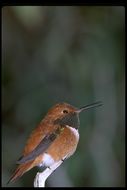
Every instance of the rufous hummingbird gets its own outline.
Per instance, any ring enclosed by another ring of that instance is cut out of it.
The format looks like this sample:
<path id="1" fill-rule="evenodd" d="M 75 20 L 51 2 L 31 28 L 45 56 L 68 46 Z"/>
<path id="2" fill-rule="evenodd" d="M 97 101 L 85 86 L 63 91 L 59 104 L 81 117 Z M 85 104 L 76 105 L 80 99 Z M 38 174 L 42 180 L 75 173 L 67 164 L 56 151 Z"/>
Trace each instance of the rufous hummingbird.
<path id="1" fill-rule="evenodd" d="M 14 181 L 20 177 L 26 172 L 33 168 L 33 167 L 38 166 L 43 167 L 41 166 L 49 167 L 55 163 L 60 162 L 58 161 L 66 159 L 69 157 L 75 152 L 79 139 L 79 133 L 78 131 L 80 123 L 79 118 L 79 113 L 86 110 L 95 107 L 103 105 L 100 101 L 95 103 L 84 106 L 80 108 L 79 109 L 70 105 L 66 103 L 59 103 L 54 106 L 49 110 L 47 114 L 37 127 L 34 129 L 29 138 L 27 142 L 22 155 L 18 161 L 17 162 L 18 166 L 12 175 L 8 183 Z"/>

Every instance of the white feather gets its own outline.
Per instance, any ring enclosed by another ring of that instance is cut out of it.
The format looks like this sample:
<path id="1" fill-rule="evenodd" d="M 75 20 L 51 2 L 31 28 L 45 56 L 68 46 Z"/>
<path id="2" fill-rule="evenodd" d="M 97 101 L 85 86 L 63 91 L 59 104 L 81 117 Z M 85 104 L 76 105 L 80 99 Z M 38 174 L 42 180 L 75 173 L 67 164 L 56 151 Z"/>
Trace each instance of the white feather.
<path id="1" fill-rule="evenodd" d="M 78 141 L 79 139 L 79 134 L 78 129 L 72 128 L 74 127 L 67 126 L 73 133 L 76 137 L 77 139 Z"/>
<path id="2" fill-rule="evenodd" d="M 43 161 L 40 165 L 39 163 L 40 168 L 42 166 L 50 166 L 56 162 L 54 160 L 49 154 L 45 153 L 44 152 L 43 159 Z"/>

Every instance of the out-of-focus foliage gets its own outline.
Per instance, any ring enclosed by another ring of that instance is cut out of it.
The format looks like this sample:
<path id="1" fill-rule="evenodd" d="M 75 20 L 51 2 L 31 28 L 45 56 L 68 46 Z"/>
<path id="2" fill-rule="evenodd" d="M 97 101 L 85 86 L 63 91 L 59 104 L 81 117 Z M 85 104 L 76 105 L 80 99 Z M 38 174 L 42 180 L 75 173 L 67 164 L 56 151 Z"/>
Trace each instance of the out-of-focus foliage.
<path id="1" fill-rule="evenodd" d="M 103 101 L 103 106 L 81 114 L 80 119 L 81 126 L 79 130 L 80 134 L 80 141 L 76 152 L 72 157 L 65 161 L 47 181 L 47 186 L 68 186 L 72 187 L 81 186 L 98 187 L 102 186 L 106 187 L 113 186 L 125 186 L 125 109 L 125 71 L 125 12 L 124 7 L 118 6 L 87 6 L 38 6 L 20 6 L 11 7 L 3 7 L 2 12 L 2 183 L 4 187 L 15 167 L 16 160 L 20 157 L 27 138 L 33 129 L 41 120 L 51 106 L 58 102 L 67 102 L 77 107 L 100 100 Z M 37 170 L 33 169 L 25 174 L 20 180 L 7 186 L 19 186 L 25 187 L 32 186 Z"/>

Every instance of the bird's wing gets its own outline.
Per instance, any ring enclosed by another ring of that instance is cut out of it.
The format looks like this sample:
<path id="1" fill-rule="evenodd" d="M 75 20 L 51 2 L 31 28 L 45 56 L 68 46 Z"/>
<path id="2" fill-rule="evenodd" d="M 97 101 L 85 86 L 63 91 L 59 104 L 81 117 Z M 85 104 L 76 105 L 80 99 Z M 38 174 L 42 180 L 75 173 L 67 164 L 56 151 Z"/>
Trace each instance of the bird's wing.
<path id="1" fill-rule="evenodd" d="M 17 164 L 23 164 L 35 159 L 35 158 L 41 154 L 43 154 L 53 142 L 57 137 L 63 130 L 65 128 L 61 127 L 58 127 L 55 131 L 50 134 L 46 135 L 36 147 L 36 148 L 31 151 L 31 152 L 26 155 L 22 156 L 17 162 Z"/>

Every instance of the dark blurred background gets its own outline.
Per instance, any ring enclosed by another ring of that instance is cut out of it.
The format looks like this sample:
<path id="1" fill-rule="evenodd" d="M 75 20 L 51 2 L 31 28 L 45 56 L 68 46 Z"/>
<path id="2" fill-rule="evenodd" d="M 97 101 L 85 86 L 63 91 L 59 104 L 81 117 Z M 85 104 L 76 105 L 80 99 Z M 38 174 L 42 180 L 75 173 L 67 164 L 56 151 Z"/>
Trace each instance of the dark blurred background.
<path id="1" fill-rule="evenodd" d="M 85 186 L 92 187 L 121 187 L 125 186 L 125 87 L 125 8 L 121 6 L 23 6 L 2 7 L 2 186 L 7 186 L 28 187 L 33 186 L 33 181 L 37 171 L 36 168 L 27 172 L 24 176 L 14 183 L 5 185 L 15 167 L 16 160 L 20 157 L 26 141 L 30 133 L 45 115 L 50 107 L 59 102 L 66 102 L 78 107 L 97 101 L 103 101 L 104 106 L 84 112 L 80 116 L 80 139 L 77 150 L 74 155 L 63 163 L 48 179 L 46 185 L 48 187 L 81 187 Z"/>

